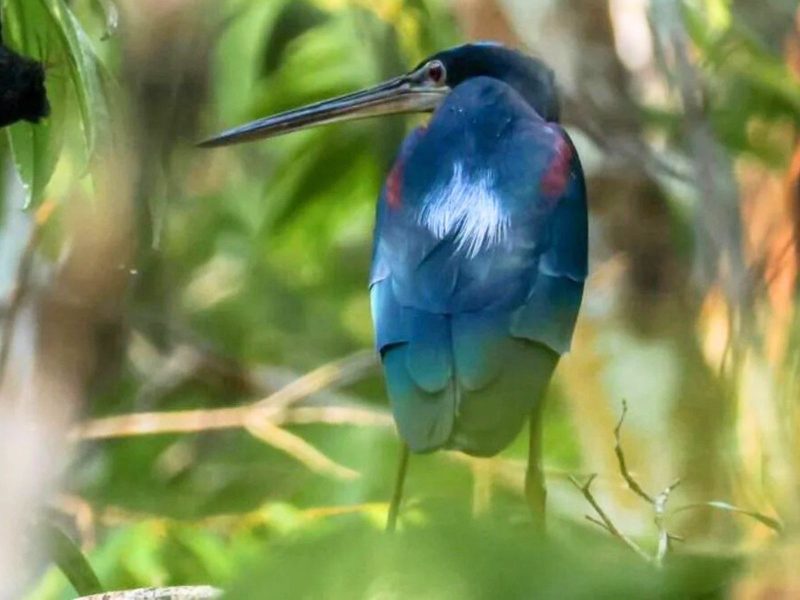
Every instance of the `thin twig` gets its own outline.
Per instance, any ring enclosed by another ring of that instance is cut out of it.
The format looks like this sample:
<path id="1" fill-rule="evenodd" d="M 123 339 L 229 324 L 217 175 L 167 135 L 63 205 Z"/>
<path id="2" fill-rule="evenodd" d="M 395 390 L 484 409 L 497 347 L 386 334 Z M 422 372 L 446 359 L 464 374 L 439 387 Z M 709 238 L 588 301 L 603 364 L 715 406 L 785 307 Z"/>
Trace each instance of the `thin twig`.
<path id="1" fill-rule="evenodd" d="M 106 527 L 111 527 L 146 522 L 162 527 L 170 523 L 170 518 L 159 514 L 133 511 L 119 506 L 105 504 L 101 506 L 93 506 L 80 496 L 60 495 L 55 502 L 52 509 L 76 519 L 75 508 L 76 504 L 85 504 L 94 512 L 97 523 Z M 242 513 L 218 514 L 201 517 L 190 522 L 199 527 L 229 532 L 241 529 L 243 522 L 249 527 L 271 526 L 275 524 L 275 516 L 269 511 L 270 503 L 266 503 L 251 511 Z M 386 502 L 365 503 L 315 507 L 299 510 L 298 514 L 301 518 L 311 520 L 322 519 L 343 514 L 362 513 L 380 514 L 386 512 Z"/>
<path id="2" fill-rule="evenodd" d="M 148 435 L 194 433 L 237 428 L 242 428 L 250 406 L 242 407 L 135 413 L 89 420 L 78 425 L 70 432 L 70 439 L 74 441 L 84 441 Z"/>
<path id="3" fill-rule="evenodd" d="M 278 449 L 293 457 L 311 470 L 320 474 L 343 480 L 351 480 L 356 479 L 360 476 L 358 472 L 338 464 L 300 437 L 284 429 L 263 420 L 259 420 L 245 425 L 246 429 L 251 435 L 273 447 Z"/>
<path id="4" fill-rule="evenodd" d="M 288 409 L 283 415 L 283 424 L 315 424 L 338 425 L 352 425 L 366 427 L 376 427 L 389 428 L 394 426 L 394 422 L 389 411 L 372 408 L 365 408 L 346 406 L 305 406 Z"/>
<path id="5" fill-rule="evenodd" d="M 264 412 L 265 414 L 279 412 L 287 408 L 294 403 L 333 385 L 345 385 L 361 378 L 369 371 L 378 366 L 377 357 L 373 351 L 362 350 L 344 358 L 323 365 L 306 374 L 254 404 L 253 408 Z"/>
<path id="6" fill-rule="evenodd" d="M 666 526 L 667 510 L 667 503 L 674 489 L 680 484 L 680 480 L 676 480 L 655 497 L 647 493 L 628 470 L 627 463 L 621 441 L 621 432 L 627 413 L 627 402 L 623 399 L 621 415 L 614 429 L 615 445 L 615 450 L 620 472 L 628 487 L 638 496 L 653 508 L 654 520 L 657 529 L 658 541 L 655 554 L 652 558 L 639 546 L 619 530 L 599 505 L 591 492 L 590 487 L 597 475 L 593 475 L 581 486 L 574 477 L 570 477 L 571 481 L 581 492 L 600 517 L 600 521 L 589 516 L 586 518 L 593 523 L 600 526 L 612 535 L 620 539 L 650 563 L 661 568 L 673 542 L 682 539 L 669 533 Z"/>
<path id="7" fill-rule="evenodd" d="M 225 429 L 242 428 L 258 439 L 285 452 L 314 471 L 341 479 L 352 479 L 359 476 L 356 472 L 335 462 L 300 437 L 278 426 L 289 423 L 329 422 L 338 424 L 347 423 L 362 425 L 386 425 L 391 422 L 386 414 L 363 408 L 333 406 L 295 408 L 291 405 L 330 386 L 353 381 L 363 376 L 376 365 L 373 352 L 360 351 L 348 357 L 324 365 L 300 377 L 259 401 L 242 407 L 165 412 L 140 413 L 93 420 L 81 425 L 70 434 L 73 440 L 82 440 L 173 433 L 189 433 Z"/>
<path id="8" fill-rule="evenodd" d="M 149 435 L 191 433 L 199 433 L 217 430 L 244 428 L 248 415 L 252 409 L 251 404 L 238 407 L 137 413 L 92 419 L 79 424 L 70 434 L 72 441 L 85 441 Z M 336 406 L 298 406 L 269 417 L 268 422 L 274 425 L 303 424 L 317 424 L 391 427 L 392 420 L 388 412 L 366 407 Z"/>
<path id="9" fill-rule="evenodd" d="M 674 537 L 668 532 L 666 522 L 666 507 L 672 491 L 680 484 L 680 479 L 676 480 L 655 497 L 646 492 L 630 472 L 627 467 L 627 463 L 621 442 L 621 430 L 627 414 L 627 401 L 623 399 L 621 415 L 614 430 L 615 442 L 615 451 L 618 461 L 620 472 L 630 489 L 646 502 L 653 507 L 653 517 L 657 532 L 658 540 L 656 552 L 653 561 L 659 567 L 663 565 L 664 560 L 670 549 L 671 541 Z"/>
<path id="10" fill-rule="evenodd" d="M 627 400 L 622 400 L 622 411 L 619 419 L 614 429 L 615 445 L 614 449 L 618 462 L 621 474 L 631 490 L 647 502 L 653 504 L 656 500 L 642 489 L 642 488 L 628 470 L 624 453 L 621 443 L 621 429 L 627 414 Z"/>
<path id="11" fill-rule="evenodd" d="M 665 558 L 670 549 L 670 544 L 672 537 L 667 530 L 665 516 L 667 503 L 673 490 L 681 483 L 680 479 L 676 479 L 656 497 L 653 503 L 654 511 L 654 521 L 658 531 L 658 543 L 655 558 L 656 565 L 662 566 Z"/>
<path id="12" fill-rule="evenodd" d="M 189 586 L 158 588 L 143 588 L 139 589 L 108 592 L 89 596 L 82 596 L 76 600 L 201 600 L 205 599 L 218 598 L 222 596 L 222 591 L 213 587 L 204 585 L 202 586 Z"/>
<path id="13" fill-rule="evenodd" d="M 600 506 L 594 497 L 591 491 L 591 485 L 596 478 L 596 474 L 592 474 L 583 485 L 575 477 L 570 477 L 570 481 L 582 494 L 587 501 L 592 507 L 602 522 L 602 526 L 612 535 L 621 541 L 642 558 L 648 562 L 652 562 L 652 558 L 637 544 L 630 538 L 618 529 L 610 518 Z"/>
<path id="14" fill-rule="evenodd" d="M 585 519 L 590 522 L 600 527 L 610 534 L 613 534 L 612 530 L 602 521 L 590 515 L 584 515 Z"/>

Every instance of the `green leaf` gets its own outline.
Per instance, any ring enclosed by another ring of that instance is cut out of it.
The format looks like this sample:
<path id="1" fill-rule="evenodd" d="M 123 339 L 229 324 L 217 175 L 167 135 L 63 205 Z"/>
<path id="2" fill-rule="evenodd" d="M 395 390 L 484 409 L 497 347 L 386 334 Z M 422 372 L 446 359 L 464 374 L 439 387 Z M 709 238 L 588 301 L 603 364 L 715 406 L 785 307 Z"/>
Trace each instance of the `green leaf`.
<path id="1" fill-rule="evenodd" d="M 97 594 L 103 592 L 101 583 L 87 560 L 78 547 L 66 533 L 58 526 L 52 523 L 46 522 L 40 526 L 47 542 L 52 559 L 67 578 L 77 593 L 82 596 Z"/>
<path id="2" fill-rule="evenodd" d="M 47 72 L 46 85 L 52 112 L 50 117 L 37 124 L 20 122 L 7 128 L 13 159 L 18 172 L 27 189 L 26 207 L 33 201 L 40 199 L 56 165 L 62 142 L 61 134 L 64 117 L 64 82 Z M 8 0 L 3 6 L 4 37 L 7 44 L 22 54 L 40 61 L 48 60 L 47 55 L 56 38 L 56 33 L 52 23 L 38 1 Z"/>
<path id="3" fill-rule="evenodd" d="M 9 127 L 8 132 L 14 163 L 19 175 L 26 187 L 27 193 L 24 207 L 28 208 L 31 204 L 42 198 L 45 187 L 51 177 L 57 161 L 60 141 L 56 142 L 51 134 L 51 123 L 42 123 L 37 125 L 25 122 L 20 122 Z"/>
<path id="4" fill-rule="evenodd" d="M 101 66 L 88 37 L 72 12 L 68 9 L 63 0 L 37 0 L 44 6 L 57 26 L 62 46 L 69 61 L 70 78 L 78 99 L 86 143 L 90 156 L 103 131 L 103 127 L 108 123 L 108 110 L 102 81 Z"/>
<path id="5" fill-rule="evenodd" d="M 17 171 L 27 189 L 26 207 L 39 202 L 54 171 L 62 148 L 72 98 L 77 99 L 86 152 L 90 157 L 100 135 L 100 124 L 107 122 L 108 115 L 99 62 L 86 35 L 75 17 L 62 0 L 6 0 L 3 5 L 2 16 L 6 44 L 20 53 L 46 63 L 46 86 L 52 112 L 51 116 L 38 124 L 18 123 L 8 128 L 9 141 Z"/>

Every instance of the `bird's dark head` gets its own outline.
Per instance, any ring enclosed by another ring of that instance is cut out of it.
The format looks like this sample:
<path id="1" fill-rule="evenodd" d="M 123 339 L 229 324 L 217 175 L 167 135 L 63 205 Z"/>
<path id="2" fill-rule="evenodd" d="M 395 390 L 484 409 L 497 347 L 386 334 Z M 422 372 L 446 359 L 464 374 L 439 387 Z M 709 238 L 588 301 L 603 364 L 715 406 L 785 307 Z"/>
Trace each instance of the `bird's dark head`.
<path id="1" fill-rule="evenodd" d="M 514 89 L 547 121 L 559 121 L 559 101 L 553 73 L 543 62 L 500 44 L 483 42 L 467 44 L 436 53 L 405 74 L 368 89 L 317 103 L 258 120 L 224 132 L 199 144 L 203 147 L 213 147 L 276 136 L 294 131 L 324 124 L 382 115 L 434 111 L 454 88 L 473 77 L 490 77 L 502 81 Z"/>
<path id="2" fill-rule="evenodd" d="M 431 69 L 434 65 L 442 71 L 441 77 L 445 85 L 451 89 L 472 78 L 479 77 L 488 77 L 500 80 L 515 89 L 545 120 L 555 122 L 559 120 L 559 100 L 553 71 L 541 61 L 528 55 L 495 42 L 481 42 L 462 45 L 440 52 L 423 61 L 415 70 Z"/>

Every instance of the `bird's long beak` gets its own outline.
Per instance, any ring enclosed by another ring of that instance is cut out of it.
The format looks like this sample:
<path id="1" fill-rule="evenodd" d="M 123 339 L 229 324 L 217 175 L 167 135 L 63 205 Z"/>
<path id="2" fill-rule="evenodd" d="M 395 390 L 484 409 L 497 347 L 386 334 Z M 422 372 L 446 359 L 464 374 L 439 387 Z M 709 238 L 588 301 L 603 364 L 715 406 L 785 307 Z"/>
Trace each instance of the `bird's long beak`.
<path id="1" fill-rule="evenodd" d="M 404 113 L 432 111 L 439 105 L 450 90 L 445 87 L 435 87 L 418 83 L 416 78 L 412 74 L 398 77 L 368 89 L 316 103 L 268 117 L 228 130 L 200 143 L 199 147 L 216 147 L 272 137 L 320 125 L 377 116 Z"/>

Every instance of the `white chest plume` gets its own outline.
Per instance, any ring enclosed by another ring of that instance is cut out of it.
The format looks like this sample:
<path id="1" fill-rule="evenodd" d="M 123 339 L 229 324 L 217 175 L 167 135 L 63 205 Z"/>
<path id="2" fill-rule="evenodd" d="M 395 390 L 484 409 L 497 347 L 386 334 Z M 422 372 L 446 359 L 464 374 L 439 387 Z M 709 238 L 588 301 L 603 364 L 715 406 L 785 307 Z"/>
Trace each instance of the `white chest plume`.
<path id="1" fill-rule="evenodd" d="M 495 190 L 494 176 L 490 172 L 480 173 L 475 176 L 465 176 L 462 163 L 455 163 L 450 181 L 446 184 L 432 190 L 424 202 L 418 218 L 419 222 L 439 239 L 447 238 L 453 236 L 458 249 L 463 251 L 470 257 L 474 257 L 481 251 L 505 243 L 509 235 L 510 219 L 504 210 L 501 201 Z"/>

